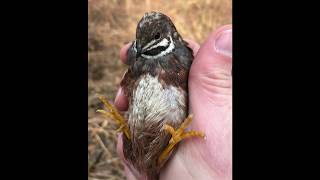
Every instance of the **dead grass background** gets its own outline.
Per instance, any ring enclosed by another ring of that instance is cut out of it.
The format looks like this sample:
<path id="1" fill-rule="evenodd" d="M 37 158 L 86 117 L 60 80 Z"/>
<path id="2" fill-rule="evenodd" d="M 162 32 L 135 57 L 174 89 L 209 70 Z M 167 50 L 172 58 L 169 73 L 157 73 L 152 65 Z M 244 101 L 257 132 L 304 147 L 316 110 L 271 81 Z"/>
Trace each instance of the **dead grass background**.
<path id="1" fill-rule="evenodd" d="M 88 0 L 88 68 L 88 153 L 88 171 L 89 175 L 88 179 L 125 179 L 123 171 L 123 167 L 116 153 L 116 141 L 117 137 L 113 123 L 107 121 L 94 112 L 101 106 L 95 94 L 100 94 L 106 96 L 109 100 L 113 100 L 122 76 L 126 68 L 119 60 L 119 51 L 122 46 L 135 38 L 135 31 L 137 23 L 146 11 L 159 11 L 171 17 L 178 30 L 183 37 L 194 40 L 201 44 L 210 32 L 223 25 L 231 23 L 231 8 L 232 4 L 231 0 L 131 0 Z"/>

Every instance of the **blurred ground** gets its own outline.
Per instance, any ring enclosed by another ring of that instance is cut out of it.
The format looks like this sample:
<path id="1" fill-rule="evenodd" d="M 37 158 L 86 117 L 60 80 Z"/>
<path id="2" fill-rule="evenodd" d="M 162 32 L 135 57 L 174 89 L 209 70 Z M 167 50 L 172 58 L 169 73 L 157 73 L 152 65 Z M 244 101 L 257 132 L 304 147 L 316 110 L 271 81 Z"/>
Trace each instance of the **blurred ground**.
<path id="1" fill-rule="evenodd" d="M 136 25 L 145 12 L 152 11 L 158 11 L 162 12 L 170 17 L 176 26 L 182 37 L 194 40 L 201 44 L 210 32 L 223 25 L 231 23 L 231 8 L 232 4 L 231 0 L 150 0 L 88 0 L 88 68 L 88 167 L 89 179 L 125 179 L 123 172 L 123 167 L 118 158 L 116 151 L 116 136 L 115 127 L 111 120 L 107 125 L 107 121 L 94 111 L 101 106 L 95 94 L 100 94 L 106 96 L 109 100 L 113 100 L 122 76 L 126 68 L 119 60 L 119 50 L 124 44 L 134 40 Z"/>

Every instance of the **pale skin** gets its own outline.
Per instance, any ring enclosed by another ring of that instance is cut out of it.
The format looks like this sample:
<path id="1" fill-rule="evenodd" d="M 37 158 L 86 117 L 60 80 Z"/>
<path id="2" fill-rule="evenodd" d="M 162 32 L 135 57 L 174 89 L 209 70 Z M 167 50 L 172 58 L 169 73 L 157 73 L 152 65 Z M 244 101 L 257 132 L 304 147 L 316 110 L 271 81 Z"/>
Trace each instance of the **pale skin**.
<path id="1" fill-rule="evenodd" d="M 189 100 L 190 114 L 193 114 L 193 120 L 188 129 L 204 132 L 206 136 L 205 139 L 194 137 L 196 138 L 186 139 L 181 142 L 177 151 L 162 171 L 159 178 L 163 180 L 176 179 L 181 179 L 186 180 L 197 179 L 232 180 L 232 77 L 231 73 L 232 69 L 232 26 L 228 25 L 222 27 L 210 34 L 206 41 L 200 46 L 194 41 L 188 40 L 189 46 L 193 50 L 195 57 L 190 70 L 189 79 Z M 123 111 L 128 108 L 128 102 L 120 87 L 115 100 L 115 105 L 118 110 Z M 126 52 L 131 44 L 127 44 L 120 50 L 120 58 L 123 63 L 126 63 L 127 56 Z M 139 175 L 132 172 L 125 165 L 126 175 L 128 180 L 135 180 Z M 121 138 L 118 138 L 118 151 L 121 158 L 126 164 L 123 155 Z"/>

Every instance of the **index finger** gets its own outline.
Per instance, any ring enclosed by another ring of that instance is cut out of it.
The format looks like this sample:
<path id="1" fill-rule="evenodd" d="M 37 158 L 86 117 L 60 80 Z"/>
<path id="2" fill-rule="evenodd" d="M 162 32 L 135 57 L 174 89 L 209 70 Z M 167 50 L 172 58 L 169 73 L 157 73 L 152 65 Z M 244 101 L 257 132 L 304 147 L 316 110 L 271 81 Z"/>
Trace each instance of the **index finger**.
<path id="1" fill-rule="evenodd" d="M 120 51 L 120 60 L 125 64 L 127 64 L 127 52 L 132 43 L 131 42 L 127 44 L 122 47 Z"/>

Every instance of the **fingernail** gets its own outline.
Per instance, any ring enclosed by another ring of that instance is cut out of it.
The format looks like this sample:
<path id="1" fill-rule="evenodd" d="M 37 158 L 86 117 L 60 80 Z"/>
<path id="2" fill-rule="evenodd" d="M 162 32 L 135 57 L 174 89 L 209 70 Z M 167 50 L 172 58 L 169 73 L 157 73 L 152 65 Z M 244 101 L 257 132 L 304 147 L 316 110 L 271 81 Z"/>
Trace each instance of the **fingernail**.
<path id="1" fill-rule="evenodd" d="M 229 30 L 225 30 L 219 33 L 216 38 L 214 43 L 214 47 L 216 52 L 225 56 L 233 58 L 232 57 L 232 29 L 227 29 Z"/>

